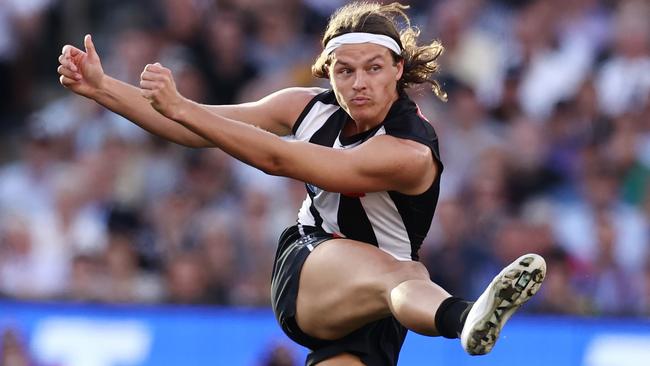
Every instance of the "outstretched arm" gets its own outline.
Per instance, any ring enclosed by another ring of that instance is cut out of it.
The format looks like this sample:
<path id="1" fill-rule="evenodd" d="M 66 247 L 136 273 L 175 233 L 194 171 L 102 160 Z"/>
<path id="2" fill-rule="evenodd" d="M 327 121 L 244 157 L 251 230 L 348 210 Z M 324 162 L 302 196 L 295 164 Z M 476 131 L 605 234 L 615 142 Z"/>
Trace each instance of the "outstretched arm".
<path id="1" fill-rule="evenodd" d="M 143 73 L 141 82 L 142 94 L 158 112 L 186 127 L 234 157 L 267 173 L 294 178 L 332 192 L 369 192 L 393 190 L 408 194 L 418 194 L 427 190 L 437 176 L 437 168 L 430 149 L 423 144 L 386 135 L 378 136 L 352 149 L 340 150 L 300 141 L 287 141 L 263 130 L 242 122 L 214 114 L 206 108 L 181 96 L 176 89 L 170 70 L 158 64 L 148 66 Z M 285 108 L 289 105 L 279 105 Z"/>
<path id="2" fill-rule="evenodd" d="M 58 69 L 61 84 L 75 93 L 91 99 L 112 111 L 119 114 L 132 121 L 144 129 L 158 136 L 179 144 L 196 147 L 209 146 L 210 142 L 182 126 L 157 113 L 146 100 L 141 97 L 139 89 L 133 86 L 110 77 L 104 73 L 99 56 L 96 51 L 90 35 L 86 35 L 84 39 L 85 52 L 71 45 L 65 45 L 59 58 L 60 65 Z"/>
<path id="3" fill-rule="evenodd" d="M 215 144 L 155 111 L 147 100 L 141 97 L 140 89 L 106 75 L 103 70 L 100 59 L 90 36 L 86 35 L 84 39 L 85 52 L 71 45 L 65 45 L 59 58 L 60 65 L 58 69 L 61 84 L 75 93 L 92 99 L 110 110 L 123 116 L 151 133 L 173 142 L 190 147 L 211 147 Z M 257 102 L 226 106 L 205 106 L 212 112 L 247 123 L 256 125 L 279 136 L 291 133 L 291 128 L 304 106 L 317 91 L 303 88 L 292 88 L 277 92 Z M 284 109 L 277 107 L 284 105 Z"/>

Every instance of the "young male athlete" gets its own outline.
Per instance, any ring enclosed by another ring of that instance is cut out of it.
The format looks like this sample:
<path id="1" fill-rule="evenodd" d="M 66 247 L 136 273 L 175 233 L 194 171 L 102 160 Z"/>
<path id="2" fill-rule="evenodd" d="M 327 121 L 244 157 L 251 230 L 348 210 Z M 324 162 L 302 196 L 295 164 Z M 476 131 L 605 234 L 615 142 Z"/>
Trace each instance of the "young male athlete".
<path id="1" fill-rule="evenodd" d="M 353 3 L 338 10 L 331 18 L 323 39 L 324 50 L 313 66 L 313 75 L 330 79 L 332 89 L 292 88 L 278 91 L 257 102 L 228 106 L 200 105 L 178 94 L 170 70 L 157 63 L 145 66 L 138 89 L 105 75 L 90 36 L 85 36 L 85 52 L 67 44 L 60 55 L 60 82 L 66 87 L 122 115 L 152 133 L 180 144 L 195 147 L 216 147 L 269 174 L 290 177 L 306 183 L 307 195 L 294 226 L 288 227 L 280 237 L 272 277 L 272 305 L 279 324 L 291 339 L 312 350 L 307 359 L 307 365 L 395 365 L 408 328 L 423 335 L 461 338 L 462 347 L 472 355 L 490 352 L 503 326 L 512 313 L 538 290 L 546 271 L 544 260 L 536 254 L 525 254 L 500 272 L 474 304 L 452 296 L 430 280 L 426 268 L 417 261 L 419 248 L 430 226 L 439 193 L 440 176 L 443 168 L 439 155 L 437 135 L 403 90 L 414 84 L 431 83 L 437 96 L 446 97 L 432 77 L 443 46 L 436 42 L 419 47 L 416 33 L 400 4 Z M 396 29 L 399 19 L 406 27 L 400 32 Z M 294 135 L 290 141 L 277 136 Z"/>

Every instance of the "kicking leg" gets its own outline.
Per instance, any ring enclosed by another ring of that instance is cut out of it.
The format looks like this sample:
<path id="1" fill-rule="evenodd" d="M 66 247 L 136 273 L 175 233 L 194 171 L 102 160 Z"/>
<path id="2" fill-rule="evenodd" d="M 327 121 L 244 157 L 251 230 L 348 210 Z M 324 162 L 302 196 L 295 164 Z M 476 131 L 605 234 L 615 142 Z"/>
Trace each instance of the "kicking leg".
<path id="1" fill-rule="evenodd" d="M 450 297 L 448 293 L 430 280 L 426 269 L 420 262 L 406 261 L 399 261 L 376 247 L 367 244 L 345 239 L 334 239 L 325 242 L 316 247 L 306 260 L 302 268 L 297 301 L 296 320 L 300 328 L 308 334 L 317 338 L 329 340 L 339 339 L 366 324 L 392 315 L 404 326 L 417 332 L 428 335 L 438 335 L 435 319 L 436 311 L 444 300 Z"/>
<path id="2" fill-rule="evenodd" d="M 464 349 L 472 355 L 485 354 L 491 350 L 502 328 L 513 313 L 537 292 L 545 276 L 546 266 L 543 258 L 535 254 L 524 255 L 508 266 L 496 276 L 474 305 L 452 296 L 429 279 L 429 274 L 420 262 L 399 261 L 376 247 L 367 244 L 345 239 L 333 239 L 318 245 L 306 260 L 302 268 L 296 307 L 296 320 L 302 331 L 314 337 L 327 340 L 339 339 L 366 324 L 392 315 L 404 326 L 419 333 L 432 336 L 442 335 L 448 338 L 460 338 Z"/>

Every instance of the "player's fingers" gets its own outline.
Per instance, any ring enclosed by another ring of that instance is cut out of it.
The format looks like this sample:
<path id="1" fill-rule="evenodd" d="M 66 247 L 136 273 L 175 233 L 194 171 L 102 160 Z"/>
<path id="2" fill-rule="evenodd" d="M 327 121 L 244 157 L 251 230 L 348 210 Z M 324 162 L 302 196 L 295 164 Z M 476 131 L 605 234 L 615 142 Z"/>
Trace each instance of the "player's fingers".
<path id="1" fill-rule="evenodd" d="M 145 67 L 145 71 L 153 72 L 155 73 L 159 73 L 163 71 L 164 69 L 165 68 L 161 66 L 160 63 L 157 63 L 153 64 L 147 64 Z"/>
<path id="2" fill-rule="evenodd" d="M 162 81 L 166 78 L 165 77 L 164 75 L 158 72 L 146 70 L 141 73 L 141 79 L 144 80 L 158 81 Z"/>
<path id="3" fill-rule="evenodd" d="M 77 80 L 81 80 L 82 76 L 78 73 L 75 72 L 68 68 L 63 66 L 64 65 L 60 65 L 57 69 L 57 71 L 60 75 L 65 76 L 71 79 Z"/>
<path id="4" fill-rule="evenodd" d="M 154 68 L 155 66 L 157 70 L 162 71 L 167 71 L 168 69 L 163 66 L 160 62 L 157 62 L 153 64 Z"/>
<path id="5" fill-rule="evenodd" d="M 96 49 L 92 40 L 92 36 L 90 34 L 86 34 L 84 38 L 84 46 L 88 55 L 93 58 L 97 58 L 98 56 Z"/>
<path id="6" fill-rule="evenodd" d="M 79 71 L 78 70 L 77 66 L 68 58 L 63 55 L 59 56 L 58 60 L 61 65 L 75 72 Z"/>
<path id="7" fill-rule="evenodd" d="M 62 49 L 62 55 L 74 57 L 83 52 L 79 49 L 73 46 L 69 45 L 65 45 Z"/>
<path id="8" fill-rule="evenodd" d="M 72 84 L 76 83 L 77 81 L 68 77 L 64 75 L 61 75 L 59 78 L 60 83 L 64 86 L 67 87 Z"/>
<path id="9" fill-rule="evenodd" d="M 147 76 L 147 77 L 152 78 L 153 76 L 154 75 L 159 73 L 159 72 L 158 68 L 151 64 L 147 64 L 144 69 L 142 75 L 141 73 L 141 78 L 146 72 Z"/>
<path id="10" fill-rule="evenodd" d="M 153 64 L 149 64 L 145 67 L 145 71 L 149 71 L 166 75 L 171 76 L 171 70 L 165 67 L 161 64 L 157 62 Z"/>
<path id="11" fill-rule="evenodd" d="M 172 73 L 170 69 L 165 67 L 161 64 L 158 62 L 157 61 L 154 65 L 159 69 L 161 73 L 167 75 L 171 77 Z"/>
<path id="12" fill-rule="evenodd" d="M 155 81 L 141 80 L 140 85 L 142 89 L 153 90 L 157 90 L 161 89 L 162 85 L 158 82 Z"/>

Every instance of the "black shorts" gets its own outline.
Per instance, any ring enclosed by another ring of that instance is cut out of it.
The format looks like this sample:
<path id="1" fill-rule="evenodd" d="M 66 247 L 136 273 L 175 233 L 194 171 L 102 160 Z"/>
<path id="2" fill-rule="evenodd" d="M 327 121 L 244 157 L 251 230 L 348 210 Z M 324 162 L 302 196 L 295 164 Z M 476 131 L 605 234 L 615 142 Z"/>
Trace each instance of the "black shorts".
<path id="1" fill-rule="evenodd" d="M 399 352 L 406 336 L 407 330 L 392 316 L 369 324 L 340 339 L 332 341 L 318 339 L 304 333 L 298 326 L 295 319 L 297 295 L 301 268 L 307 257 L 315 247 L 327 240 L 334 239 L 333 235 L 311 226 L 302 226 L 304 235 L 300 234 L 298 226 L 293 226 L 288 228 L 281 234 L 273 268 L 272 281 L 272 304 L 275 316 L 283 331 L 295 342 L 311 350 L 306 361 L 306 365 L 310 366 L 342 353 L 348 353 L 356 355 L 368 366 L 393 366 L 397 364 Z"/>

